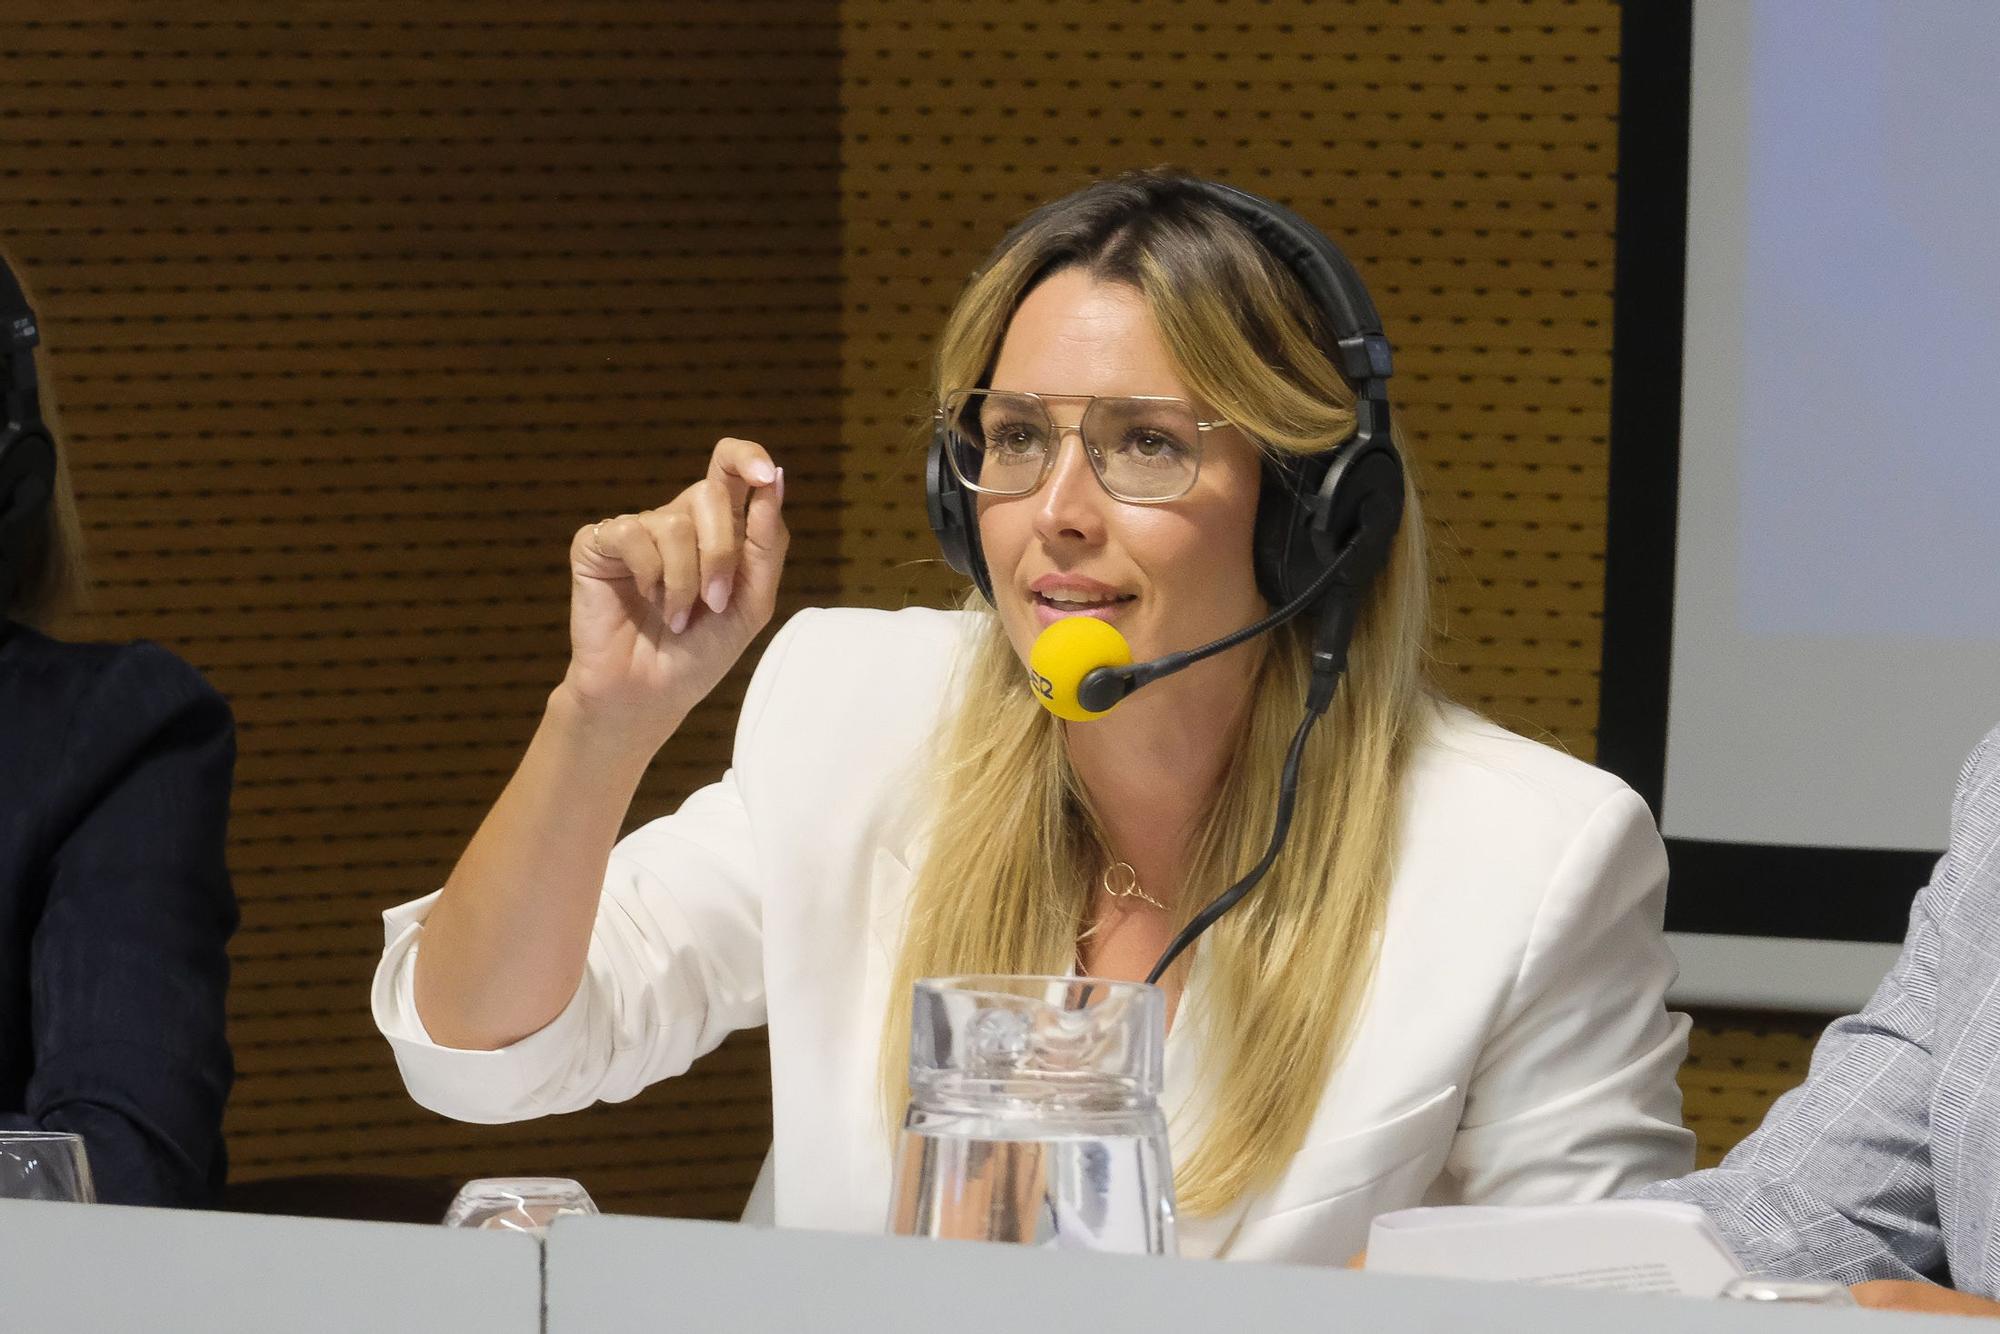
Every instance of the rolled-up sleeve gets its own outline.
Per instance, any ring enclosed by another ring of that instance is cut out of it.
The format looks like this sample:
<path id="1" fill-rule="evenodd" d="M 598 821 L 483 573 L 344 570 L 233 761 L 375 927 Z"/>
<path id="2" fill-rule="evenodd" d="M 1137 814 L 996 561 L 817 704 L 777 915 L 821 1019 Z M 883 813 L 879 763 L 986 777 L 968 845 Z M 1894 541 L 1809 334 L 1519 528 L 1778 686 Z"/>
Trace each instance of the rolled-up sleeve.
<path id="1" fill-rule="evenodd" d="M 496 1123 L 526 1119 L 556 1110 L 563 1072 L 574 1063 L 570 1054 L 583 1044 L 582 1032 L 590 988 L 587 978 L 559 1016 L 544 1028 L 502 1049 L 477 1051 L 443 1047 L 432 1040 L 422 1023 L 413 998 L 414 970 L 425 916 L 439 896 L 436 892 L 383 913 L 387 946 L 374 980 L 371 1002 L 375 1023 L 390 1043 L 407 1090 L 419 1105 L 461 1121 Z"/>
<path id="2" fill-rule="evenodd" d="M 611 858 L 582 981 L 568 1005 L 549 1025 L 506 1047 L 486 1052 L 448 1048 L 430 1040 L 413 1001 L 413 978 L 424 918 L 438 897 L 435 893 L 384 912 L 385 950 L 371 994 L 375 1021 L 391 1045 L 409 1093 L 420 1104 L 455 1119 L 479 1122 L 515 1121 L 630 1098 L 651 1082 L 679 1074 L 735 1030 L 764 1023 L 761 934 L 747 821 L 732 776 L 693 795 L 675 814 L 641 828 L 621 842 Z"/>
<path id="3" fill-rule="evenodd" d="M 682 1073 L 733 1031 L 766 1023 L 757 847 L 734 768 L 718 782 L 695 793 L 673 814 L 647 824 L 621 840 L 611 855 L 582 980 L 562 1013 L 540 1030 L 496 1051 L 461 1050 L 435 1044 L 425 1030 L 413 1000 L 414 966 L 434 894 L 384 912 L 385 948 L 370 995 L 375 1021 L 391 1044 L 408 1091 L 419 1104 L 461 1121 L 504 1122 L 581 1109 L 594 1102 L 628 1100 L 650 1083 Z M 751 682 L 736 737 L 739 760 L 748 750 L 803 614 L 777 634 Z"/>

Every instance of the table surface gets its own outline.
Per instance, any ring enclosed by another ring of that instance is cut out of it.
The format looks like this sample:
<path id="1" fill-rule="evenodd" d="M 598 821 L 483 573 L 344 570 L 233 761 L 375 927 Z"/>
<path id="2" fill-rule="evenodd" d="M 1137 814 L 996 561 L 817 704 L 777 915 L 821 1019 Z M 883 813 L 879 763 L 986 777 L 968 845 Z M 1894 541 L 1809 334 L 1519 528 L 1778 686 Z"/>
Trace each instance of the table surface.
<path id="1" fill-rule="evenodd" d="M 1938 1334 L 1936 1318 L 1402 1278 L 1314 1268 L 1137 1258 L 613 1216 L 559 1219 L 544 1249 L 526 1235 L 401 1225 L 0 1200 L 0 1323 L 17 1330 L 141 1329 L 158 1334 L 321 1334 L 451 1334 L 613 1334 L 645 1332 L 872 1334 L 914 1329 L 930 1334 L 1097 1334 L 1122 1329 L 1395 1334 L 1547 1334 L 1567 1330 L 1629 1334 Z"/>
<path id="2" fill-rule="evenodd" d="M 558 1220 L 548 1237 L 546 1298 L 548 1334 L 617 1334 L 687 1329 L 717 1334 L 810 1330 L 817 1334 L 878 1334 L 905 1329 L 937 1334 L 1102 1334 L 1115 1330 L 1251 1331 L 1255 1334 L 1366 1332 L 1370 1334 L 1545 1334 L 1565 1330 L 1635 1334 L 1940 1334 L 1935 1317 L 1724 1302 L 1393 1277 L 1328 1269 L 1047 1252 L 971 1244 L 766 1229 L 689 1221 L 607 1216 Z"/>
<path id="3" fill-rule="evenodd" d="M 467 1329 L 487 1334 L 538 1334 L 541 1328 L 541 1247 L 526 1234 L 446 1229 L 442 1227 L 75 1204 L 0 1200 L 0 1327 L 12 1330 L 128 1330 L 162 1334 L 433 1334 Z"/>

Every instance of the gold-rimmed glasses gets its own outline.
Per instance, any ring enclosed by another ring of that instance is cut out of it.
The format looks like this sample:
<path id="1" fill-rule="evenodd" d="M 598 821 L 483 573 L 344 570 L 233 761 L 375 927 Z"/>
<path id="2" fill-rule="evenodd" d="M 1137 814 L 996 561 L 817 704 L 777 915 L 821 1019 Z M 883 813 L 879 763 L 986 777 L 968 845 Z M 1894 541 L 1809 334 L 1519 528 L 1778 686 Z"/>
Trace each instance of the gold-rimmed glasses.
<path id="1" fill-rule="evenodd" d="M 1126 503 L 1153 504 L 1174 500 L 1187 493 L 1198 477 L 1204 434 L 1231 423 L 1221 420 L 1202 420 L 1194 406 L 1183 398 L 1156 396 L 1106 397 L 972 389 L 949 392 L 935 414 L 944 435 L 949 465 L 962 483 L 975 492 L 997 496 L 1023 496 L 1036 490 L 1051 470 L 1065 435 L 1076 432 L 1095 476 L 1108 495 Z M 1058 427 L 1050 402 L 1082 402 L 1085 406 L 1075 426 Z"/>

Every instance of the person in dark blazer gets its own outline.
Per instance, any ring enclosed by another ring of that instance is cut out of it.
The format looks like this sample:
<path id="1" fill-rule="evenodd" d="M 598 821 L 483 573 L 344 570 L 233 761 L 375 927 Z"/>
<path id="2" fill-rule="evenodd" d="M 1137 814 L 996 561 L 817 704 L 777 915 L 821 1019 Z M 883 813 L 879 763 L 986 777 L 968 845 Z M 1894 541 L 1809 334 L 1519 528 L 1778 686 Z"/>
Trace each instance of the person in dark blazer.
<path id="1" fill-rule="evenodd" d="M 54 433 L 43 425 L 32 313 L 0 254 L 0 513 L 0 1130 L 68 1131 L 82 1135 L 100 1201 L 191 1207 L 215 1202 L 225 1178 L 222 1113 L 234 1070 L 225 1032 L 226 945 L 238 919 L 223 849 L 234 756 L 233 722 L 227 705 L 193 668 L 156 644 L 65 644 L 40 630 L 80 588 L 79 524 Z"/>

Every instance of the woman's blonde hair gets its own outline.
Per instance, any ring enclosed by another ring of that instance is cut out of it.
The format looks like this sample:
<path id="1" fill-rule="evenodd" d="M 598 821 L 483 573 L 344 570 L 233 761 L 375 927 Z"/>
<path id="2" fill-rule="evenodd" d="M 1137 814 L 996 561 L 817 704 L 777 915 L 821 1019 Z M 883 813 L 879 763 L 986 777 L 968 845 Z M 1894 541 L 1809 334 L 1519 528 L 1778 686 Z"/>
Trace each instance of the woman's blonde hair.
<path id="1" fill-rule="evenodd" d="M 1191 1215 L 1213 1214 L 1275 1179 L 1300 1146 L 1365 997 L 1392 878 L 1404 775 L 1433 700 L 1425 672 L 1429 594 L 1423 518 L 1413 485 L 1393 553 L 1360 614 L 1345 681 L 1306 749 L 1289 840 L 1265 881 L 1202 938 L 1206 1131 L 1175 1173 L 1180 1208 Z M 1100 183 L 1031 215 L 967 286 L 942 330 L 936 364 L 938 392 L 985 383 L 1011 319 L 1028 291 L 1053 273 L 1073 269 L 1139 291 L 1190 391 L 1275 456 L 1328 451 L 1354 431 L 1354 394 L 1325 352 L 1330 335 L 1296 279 L 1237 223 L 1170 173 L 1139 173 Z M 965 606 L 982 620 L 962 703 L 947 724 L 937 772 L 931 839 L 912 889 L 881 1047 L 884 1094 L 893 1109 L 905 1101 L 910 987 L 920 977 L 968 973 L 1067 973 L 1074 965 L 1096 875 L 1109 860 L 1086 794 L 1068 762 L 1061 725 L 1021 687 L 1021 665 L 991 609 L 974 593 Z M 1179 926 L 1259 859 L 1274 823 L 1283 756 L 1305 709 L 1311 629 L 1296 620 L 1274 631 L 1252 687 L 1249 719 L 1193 841 L 1173 913 Z"/>
<path id="2" fill-rule="evenodd" d="M 41 415 L 55 453 L 53 492 L 40 531 L 30 534 L 20 575 L 7 605 L 0 607 L 0 617 L 43 629 L 80 600 L 83 591 L 82 532 L 72 482 L 61 445 L 57 413 L 48 370 L 46 333 L 35 358 Z M 0 246 L 0 261 L 14 274 L 26 299 L 33 305 L 34 296 L 25 276 L 4 248 Z"/>

